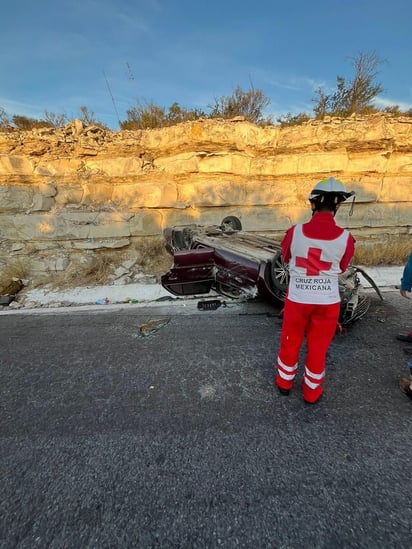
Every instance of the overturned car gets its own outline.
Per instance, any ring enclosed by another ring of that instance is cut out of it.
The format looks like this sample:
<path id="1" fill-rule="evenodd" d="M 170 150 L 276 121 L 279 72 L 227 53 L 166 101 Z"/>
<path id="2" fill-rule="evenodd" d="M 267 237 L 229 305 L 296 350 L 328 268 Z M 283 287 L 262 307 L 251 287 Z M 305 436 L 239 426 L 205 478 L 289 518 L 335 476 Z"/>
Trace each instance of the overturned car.
<path id="1" fill-rule="evenodd" d="M 222 220 L 221 225 L 202 226 L 193 224 L 166 228 L 163 233 L 166 250 L 173 256 L 173 267 L 161 277 L 161 285 L 173 295 L 180 296 L 208 294 L 212 290 L 224 296 L 235 298 L 245 297 L 252 298 L 260 297 L 278 303 L 284 301 L 289 283 L 288 267 L 282 260 L 280 243 L 270 238 L 243 231 L 241 222 L 236 216 L 228 216 Z M 375 283 L 363 269 L 351 265 L 339 278 L 339 286 L 341 301 L 341 306 L 339 322 L 343 325 L 363 317 L 370 307 L 370 296 L 362 292 L 360 274 L 368 281 L 382 300 L 381 294 Z"/>

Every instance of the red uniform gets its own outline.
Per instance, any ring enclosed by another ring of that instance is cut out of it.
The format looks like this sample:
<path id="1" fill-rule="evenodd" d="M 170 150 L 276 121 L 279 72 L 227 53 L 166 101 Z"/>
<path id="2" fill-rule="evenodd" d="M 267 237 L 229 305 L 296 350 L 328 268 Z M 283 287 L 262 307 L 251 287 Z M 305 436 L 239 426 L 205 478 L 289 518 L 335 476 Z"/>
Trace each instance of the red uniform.
<path id="1" fill-rule="evenodd" d="M 335 333 L 340 310 L 340 300 L 337 275 L 346 270 L 354 254 L 354 239 L 349 232 L 337 226 L 332 212 L 316 212 L 308 223 L 291 227 L 286 233 L 281 243 L 283 260 L 289 264 L 290 278 L 288 293 L 285 303 L 280 348 L 277 361 L 276 385 L 282 389 L 291 390 L 297 372 L 300 349 L 306 334 L 307 351 L 302 386 L 304 400 L 308 402 L 316 402 L 323 392 L 322 385 L 325 375 L 325 363 L 326 353 Z"/>

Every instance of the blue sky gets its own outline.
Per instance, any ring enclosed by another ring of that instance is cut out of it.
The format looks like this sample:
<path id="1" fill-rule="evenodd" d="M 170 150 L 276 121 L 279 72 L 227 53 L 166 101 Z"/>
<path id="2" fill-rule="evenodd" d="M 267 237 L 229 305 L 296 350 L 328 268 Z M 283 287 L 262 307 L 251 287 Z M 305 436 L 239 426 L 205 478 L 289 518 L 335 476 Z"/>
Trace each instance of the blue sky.
<path id="1" fill-rule="evenodd" d="M 380 106 L 397 104 L 403 109 L 412 108 L 412 2 L 408 0 L 254 0 L 133 0 L 22 0 L 5 2 L 1 9 L 0 56 L 0 105 L 10 117 L 16 114 L 42 119 L 44 112 L 65 113 L 70 120 L 78 115 L 80 106 L 86 106 L 102 122 L 118 130 L 118 121 L 127 119 L 126 111 L 138 102 L 151 102 L 167 108 L 175 101 L 185 108 L 207 108 L 216 98 L 230 95 L 236 87 L 261 89 L 271 101 L 266 114 L 276 117 L 287 113 L 312 112 L 315 90 L 320 86 L 327 92 L 333 90 L 338 75 L 350 80 L 354 72 L 350 61 L 360 52 L 375 52 L 382 61 L 377 80 L 385 88 L 378 100 Z"/>

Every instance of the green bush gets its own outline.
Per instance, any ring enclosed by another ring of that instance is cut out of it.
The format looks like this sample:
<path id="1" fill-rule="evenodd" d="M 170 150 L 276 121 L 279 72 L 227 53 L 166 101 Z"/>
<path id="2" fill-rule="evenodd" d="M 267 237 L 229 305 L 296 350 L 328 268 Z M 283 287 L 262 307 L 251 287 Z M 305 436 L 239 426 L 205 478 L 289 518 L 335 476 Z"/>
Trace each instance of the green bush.
<path id="1" fill-rule="evenodd" d="M 241 86 L 237 86 L 231 96 L 225 96 L 215 99 L 214 104 L 207 106 L 210 109 L 209 118 L 219 118 L 230 119 L 239 116 L 243 116 L 250 122 L 257 124 L 267 124 L 273 121 L 268 117 L 265 118 L 263 114 L 264 109 L 269 105 L 270 99 L 264 96 L 262 90 L 252 88 L 247 91 L 242 90 Z"/>
<path id="2" fill-rule="evenodd" d="M 318 96 L 314 101 L 315 103 L 314 111 L 316 118 L 322 118 L 327 115 L 347 117 L 354 113 L 360 113 L 367 114 L 380 111 L 372 103 L 379 93 L 383 91 L 381 84 L 376 82 L 376 78 L 378 73 L 377 68 L 382 62 L 379 58 L 376 52 L 368 53 L 360 52 L 356 57 L 351 59 L 354 70 L 354 75 L 352 80 L 348 82 L 341 76 L 337 76 L 337 83 L 335 91 L 330 94 L 326 94 L 320 87 L 316 92 Z"/>
<path id="3" fill-rule="evenodd" d="M 119 124 L 122 130 L 140 130 L 167 127 L 180 123 L 198 119 L 206 115 L 202 110 L 191 110 L 183 108 L 176 102 L 171 105 L 168 110 L 153 103 L 139 102 L 135 106 L 127 110 L 127 119 Z"/>

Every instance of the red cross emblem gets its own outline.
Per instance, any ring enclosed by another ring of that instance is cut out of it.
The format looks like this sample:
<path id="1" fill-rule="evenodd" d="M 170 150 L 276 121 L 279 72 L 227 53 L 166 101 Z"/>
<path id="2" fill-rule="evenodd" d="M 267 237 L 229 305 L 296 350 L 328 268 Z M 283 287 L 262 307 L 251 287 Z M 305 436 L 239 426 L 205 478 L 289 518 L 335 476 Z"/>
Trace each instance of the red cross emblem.
<path id="1" fill-rule="evenodd" d="M 303 257 L 296 257 L 295 263 L 297 267 L 301 267 L 306 268 L 306 276 L 318 276 L 322 270 L 327 271 L 332 267 L 332 262 L 322 261 L 321 258 L 322 249 L 309 247 L 308 252 L 307 258 Z"/>

